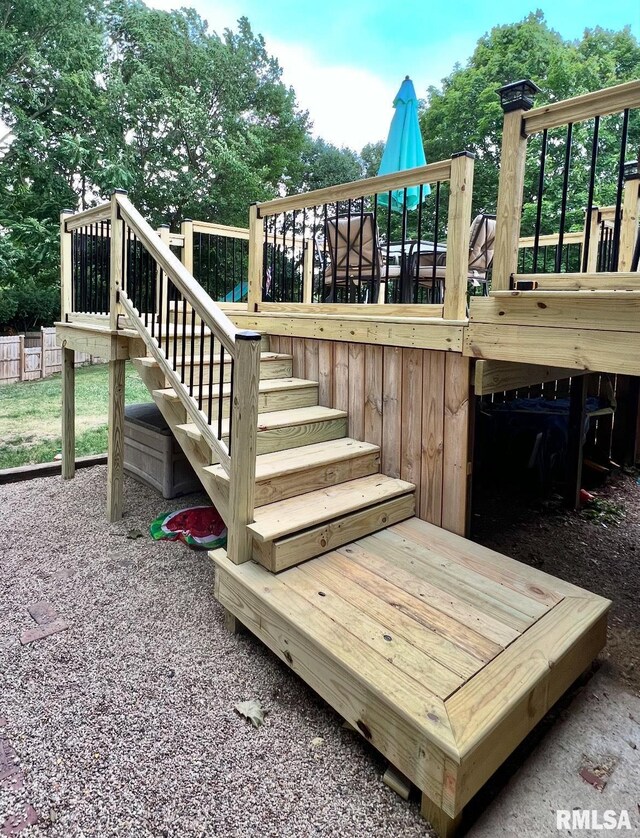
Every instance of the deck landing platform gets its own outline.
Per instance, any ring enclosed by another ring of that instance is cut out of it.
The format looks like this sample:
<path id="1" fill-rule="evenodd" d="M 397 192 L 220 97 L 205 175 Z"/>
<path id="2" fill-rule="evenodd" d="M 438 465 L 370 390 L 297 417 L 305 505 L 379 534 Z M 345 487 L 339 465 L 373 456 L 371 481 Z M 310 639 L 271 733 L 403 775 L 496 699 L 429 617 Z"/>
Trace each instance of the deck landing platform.
<path id="1" fill-rule="evenodd" d="M 275 575 L 252 562 L 234 566 L 220 550 L 212 554 L 217 566 L 215 595 L 222 605 L 268 646 L 415 784 L 423 792 L 423 813 L 443 835 L 452 835 L 464 806 L 594 658 L 606 641 L 606 618 L 609 601 L 420 520 L 414 518 Z"/>

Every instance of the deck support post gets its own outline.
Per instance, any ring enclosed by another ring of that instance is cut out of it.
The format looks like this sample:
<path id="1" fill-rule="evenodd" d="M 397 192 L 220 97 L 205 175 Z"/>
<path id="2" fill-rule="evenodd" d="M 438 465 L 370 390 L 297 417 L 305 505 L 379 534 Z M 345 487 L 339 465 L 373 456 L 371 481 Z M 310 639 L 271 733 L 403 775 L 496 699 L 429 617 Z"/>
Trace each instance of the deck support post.
<path id="1" fill-rule="evenodd" d="M 241 332 L 236 334 L 236 352 L 232 390 L 230 451 L 231 455 L 231 470 L 229 487 L 227 555 L 234 563 L 239 564 L 250 560 L 252 556 L 252 537 L 246 526 L 253 522 L 254 506 L 258 411 L 258 394 L 260 371 L 261 335 L 256 332 Z"/>
<path id="2" fill-rule="evenodd" d="M 568 427 L 568 442 L 565 499 L 567 506 L 573 509 L 578 509 L 580 505 L 580 495 L 583 459 L 583 445 L 584 427 L 586 415 L 585 409 L 588 375 L 571 377 L 569 418 Z"/>
<path id="3" fill-rule="evenodd" d="M 440 838 L 454 838 L 462 820 L 462 811 L 454 818 L 450 817 L 438 806 L 430 800 L 425 793 L 422 793 L 421 800 L 421 815 L 429 822 Z"/>
<path id="4" fill-rule="evenodd" d="M 75 351 L 63 345 L 62 354 L 63 363 L 62 378 L 62 477 L 69 480 L 75 476 Z"/>
<path id="5" fill-rule="evenodd" d="M 123 483 L 124 461 L 124 421 L 125 399 L 125 360 L 110 360 L 109 365 L 109 400 L 108 423 L 108 463 L 107 486 L 107 514 L 109 522 L 115 522 L 121 519 L 123 514 Z"/>

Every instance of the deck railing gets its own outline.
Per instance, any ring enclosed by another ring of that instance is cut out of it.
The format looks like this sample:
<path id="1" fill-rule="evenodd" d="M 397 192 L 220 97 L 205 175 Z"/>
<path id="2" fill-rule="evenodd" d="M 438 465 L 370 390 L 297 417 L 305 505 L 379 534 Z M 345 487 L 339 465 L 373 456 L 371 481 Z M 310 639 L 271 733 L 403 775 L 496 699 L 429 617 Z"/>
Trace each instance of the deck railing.
<path id="1" fill-rule="evenodd" d="M 104 313 L 103 299 L 108 296 L 109 327 L 114 331 L 124 326 L 136 328 L 192 422 L 212 452 L 211 463 L 220 463 L 229 476 L 228 555 L 236 562 L 250 559 L 250 540 L 245 526 L 252 521 L 257 427 L 260 335 L 238 330 L 172 251 L 169 230 L 154 231 L 122 192 L 115 192 L 110 203 L 71 217 L 63 213 L 62 256 L 62 318 L 69 321 L 77 300 L 90 303 L 83 313 Z M 96 225 L 106 224 L 108 212 L 109 230 L 109 260 L 103 259 L 104 241 L 96 232 Z M 73 253 L 79 249 L 83 258 L 74 262 Z"/>
<path id="2" fill-rule="evenodd" d="M 540 288 L 561 290 L 579 288 L 611 290 L 621 287 L 640 288 L 640 277 L 610 275 L 634 271 L 634 245 L 637 237 L 639 186 L 637 156 L 640 143 L 640 81 L 634 81 L 603 90 L 533 109 L 526 96 L 514 101 L 513 92 L 521 87 L 522 82 L 502 89 L 508 93 L 503 100 L 505 110 L 497 216 L 496 246 L 493 270 L 492 291 L 504 291 L 518 286 L 518 282 L 534 283 Z M 527 254 L 520 253 L 521 243 L 524 178 L 527 164 L 537 173 L 537 185 L 524 220 Z M 574 253 L 576 243 L 581 251 L 577 261 Z M 552 264 L 549 263 L 549 247 L 553 248 Z M 597 207 L 612 203 L 603 211 Z M 583 274 L 579 280 L 571 278 L 576 274 Z"/>
<path id="3" fill-rule="evenodd" d="M 386 312 L 370 306 L 421 303 L 420 316 L 460 320 L 466 317 L 467 285 L 474 157 L 465 152 L 447 160 L 390 175 L 376 177 L 256 204 L 251 208 L 249 247 L 249 311 L 277 311 L 346 312 L 345 306 L 365 303 L 369 314 Z"/>

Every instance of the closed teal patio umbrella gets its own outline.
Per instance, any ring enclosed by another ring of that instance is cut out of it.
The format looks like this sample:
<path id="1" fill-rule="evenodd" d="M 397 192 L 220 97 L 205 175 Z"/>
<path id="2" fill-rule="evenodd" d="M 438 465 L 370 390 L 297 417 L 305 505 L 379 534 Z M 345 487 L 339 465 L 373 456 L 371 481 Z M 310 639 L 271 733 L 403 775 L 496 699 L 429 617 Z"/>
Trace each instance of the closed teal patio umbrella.
<path id="1" fill-rule="evenodd" d="M 426 159 L 419 125 L 417 96 L 412 80 L 407 76 L 403 82 L 393 102 L 395 111 L 377 175 L 389 174 L 425 165 Z M 404 197 L 404 188 L 391 192 L 391 209 L 399 212 L 416 209 L 420 202 L 420 185 L 407 188 L 406 203 Z M 388 207 L 389 201 L 388 192 L 378 196 L 378 203 Z M 422 199 L 430 194 L 430 186 L 426 183 L 422 188 Z"/>

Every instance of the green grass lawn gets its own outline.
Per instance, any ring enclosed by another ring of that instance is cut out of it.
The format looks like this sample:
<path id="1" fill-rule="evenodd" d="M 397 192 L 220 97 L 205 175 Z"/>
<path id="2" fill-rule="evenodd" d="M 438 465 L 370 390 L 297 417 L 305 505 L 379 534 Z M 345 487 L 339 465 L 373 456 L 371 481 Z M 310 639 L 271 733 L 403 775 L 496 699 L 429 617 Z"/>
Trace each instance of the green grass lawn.
<path id="1" fill-rule="evenodd" d="M 56 374 L 45 379 L 4 385 L 0 386 L 0 469 L 52 461 L 61 450 L 61 374 Z M 76 456 L 104 453 L 107 447 L 108 383 L 108 364 L 77 368 L 76 373 Z M 126 404 L 151 401 L 151 396 L 131 364 L 126 363 Z"/>

